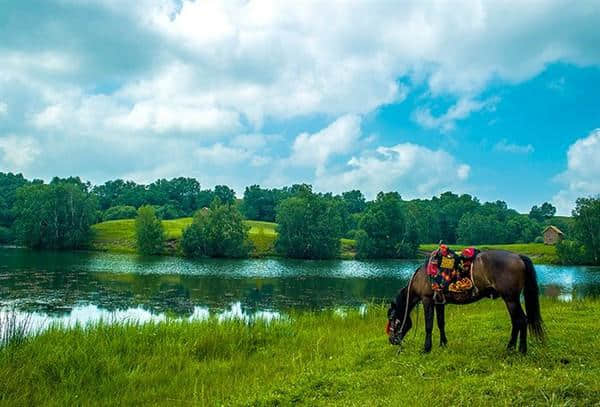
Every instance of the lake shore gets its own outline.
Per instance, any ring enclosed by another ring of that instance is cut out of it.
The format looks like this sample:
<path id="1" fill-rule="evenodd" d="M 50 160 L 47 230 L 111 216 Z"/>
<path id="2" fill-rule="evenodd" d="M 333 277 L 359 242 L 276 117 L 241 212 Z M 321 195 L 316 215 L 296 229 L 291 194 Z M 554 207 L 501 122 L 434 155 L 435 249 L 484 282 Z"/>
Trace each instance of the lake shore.
<path id="1" fill-rule="evenodd" d="M 93 239 L 90 246 L 90 250 L 104 251 L 118 253 L 136 253 L 134 220 L 118 220 L 103 222 L 92 226 Z M 250 228 L 248 235 L 250 240 L 255 247 L 250 256 L 259 258 L 268 257 L 279 257 L 273 248 L 277 236 L 276 223 L 256 221 L 245 221 Z M 506 250 L 529 256 L 535 264 L 559 264 L 555 247 L 538 243 L 529 243 L 527 244 L 483 245 L 475 245 L 482 250 Z M 166 255 L 183 256 L 178 246 L 184 228 L 191 224 L 192 217 L 162 221 L 167 237 L 167 243 L 165 251 Z M 356 242 L 351 239 L 341 239 L 341 248 L 339 259 L 350 260 L 355 258 L 356 252 Z M 437 248 L 437 244 L 422 244 L 419 248 L 419 255 L 424 258 L 429 253 Z M 454 249 L 459 250 L 467 246 L 463 245 L 449 245 Z"/>
<path id="2" fill-rule="evenodd" d="M 237 321 L 175 322 L 142 325 L 122 324 L 70 329 L 53 328 L 21 344 L 0 349 L 0 400 L 11 405 L 135 404 L 272 405 L 297 403 L 315 405 L 365 405 L 369 404 L 422 405 L 450 404 L 463 405 L 528 405 L 547 404 L 594 405 L 599 391 L 600 360 L 596 357 L 598 300 L 563 302 L 542 298 L 542 311 L 548 334 L 546 346 L 531 340 L 527 356 L 505 350 L 511 324 L 502 301 L 487 300 L 468 306 L 449 306 L 447 312 L 448 348 L 435 347 L 430 355 L 421 354 L 423 339 L 423 320 L 421 315 L 414 333 L 410 331 L 401 353 L 388 344 L 384 332 L 385 306 L 370 306 L 365 315 L 350 310 L 344 317 L 332 311 L 298 313 L 278 322 L 246 324 Z"/>

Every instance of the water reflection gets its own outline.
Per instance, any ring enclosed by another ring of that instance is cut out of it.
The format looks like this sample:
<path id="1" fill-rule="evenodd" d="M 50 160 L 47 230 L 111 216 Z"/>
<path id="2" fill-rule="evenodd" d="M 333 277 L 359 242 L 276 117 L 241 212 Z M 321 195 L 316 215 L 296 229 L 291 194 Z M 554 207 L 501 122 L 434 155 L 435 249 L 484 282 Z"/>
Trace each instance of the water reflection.
<path id="1" fill-rule="evenodd" d="M 223 316 L 234 315 L 239 317 L 259 315 L 266 317 L 292 309 L 315 309 L 345 307 L 359 307 L 366 303 L 388 301 L 408 280 L 420 263 L 416 261 L 300 261 L 284 259 L 249 260 L 209 260 L 197 261 L 168 257 L 143 258 L 135 256 L 98 253 L 38 252 L 19 249 L 0 249 L 0 303 L 12 303 L 18 310 L 55 321 L 93 321 L 110 317 L 124 318 L 129 317 L 150 320 L 166 315 L 171 315 L 181 318 L 196 318 L 199 312 Z M 565 300 L 576 298 L 600 296 L 600 269 L 587 267 L 536 266 L 542 294 Z"/>

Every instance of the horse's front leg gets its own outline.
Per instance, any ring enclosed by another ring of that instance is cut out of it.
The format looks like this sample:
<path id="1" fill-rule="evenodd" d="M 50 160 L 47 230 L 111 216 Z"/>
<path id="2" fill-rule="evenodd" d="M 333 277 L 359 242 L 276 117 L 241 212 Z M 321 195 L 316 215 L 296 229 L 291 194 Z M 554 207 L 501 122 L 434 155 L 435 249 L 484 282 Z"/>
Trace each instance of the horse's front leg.
<path id="1" fill-rule="evenodd" d="M 445 347 L 448 343 L 445 331 L 445 304 L 435 304 L 435 310 L 437 321 L 438 327 L 440 334 L 440 346 Z"/>
<path id="2" fill-rule="evenodd" d="M 426 331 L 425 342 L 423 351 L 426 353 L 430 352 L 432 348 L 432 333 L 433 329 L 434 307 L 433 298 L 424 298 L 423 302 L 425 318 L 425 327 Z"/>

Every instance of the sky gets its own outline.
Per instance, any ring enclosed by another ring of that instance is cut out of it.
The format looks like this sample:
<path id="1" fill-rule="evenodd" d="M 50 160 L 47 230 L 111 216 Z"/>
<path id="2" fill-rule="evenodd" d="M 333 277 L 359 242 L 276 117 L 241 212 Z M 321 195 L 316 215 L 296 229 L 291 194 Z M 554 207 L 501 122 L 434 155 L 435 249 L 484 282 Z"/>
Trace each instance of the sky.
<path id="1" fill-rule="evenodd" d="M 593 0 L 566 1 L 514 0 L 480 1 L 315 1 L 141 0 L 126 2 L 115 0 L 0 0 L 0 172 L 19 172 L 29 178 L 78 175 L 96 185 L 117 177 L 147 183 L 159 178 L 196 177 L 205 189 L 225 183 L 242 195 L 245 185 L 276 187 L 303 182 L 312 184 L 317 191 L 341 192 L 359 188 L 371 199 L 380 191 L 397 191 L 406 199 L 427 198 L 448 190 L 475 195 L 482 201 L 503 200 L 522 213 L 548 200 L 563 214 L 570 214 L 576 197 L 600 194 L 600 2 Z"/>

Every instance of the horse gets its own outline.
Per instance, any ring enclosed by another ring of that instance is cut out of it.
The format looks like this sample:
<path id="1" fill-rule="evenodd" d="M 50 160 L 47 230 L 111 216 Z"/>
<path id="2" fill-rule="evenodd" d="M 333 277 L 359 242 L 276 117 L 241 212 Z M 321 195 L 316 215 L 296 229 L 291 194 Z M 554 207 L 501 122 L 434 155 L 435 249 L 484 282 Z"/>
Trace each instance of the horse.
<path id="1" fill-rule="evenodd" d="M 402 288 L 388 310 L 388 320 L 387 331 L 391 345 L 399 345 L 413 325 L 409 314 L 418 303 L 422 301 L 425 317 L 425 341 L 423 350 L 426 354 L 432 350 L 432 336 L 434 313 L 437 314 L 437 323 L 440 333 L 440 346 L 445 347 L 448 341 L 445 333 L 445 303 L 464 305 L 489 297 L 495 299 L 500 297 L 504 300 L 512 321 L 512 330 L 507 349 L 514 350 L 519 337 L 519 351 L 524 354 L 527 352 L 527 330 L 542 343 L 545 337 L 545 331 L 540 311 L 539 294 L 535 269 L 530 257 L 500 250 L 482 251 L 475 259 L 472 266 L 473 295 L 457 295 L 451 292 L 445 294 L 444 304 L 436 303 L 427 272 L 427 263 L 419 267 L 414 273 L 407 286 Z M 523 292 L 526 313 L 522 310 L 520 298 Z"/>

